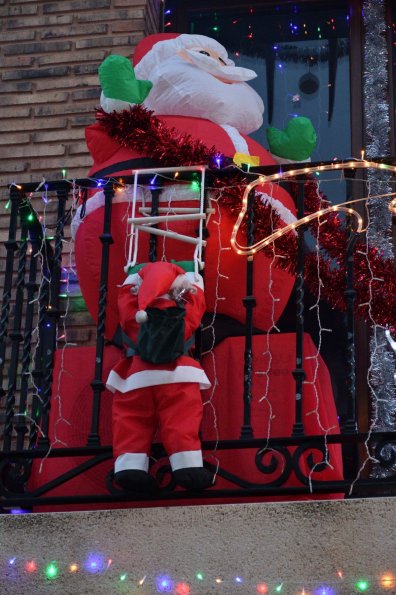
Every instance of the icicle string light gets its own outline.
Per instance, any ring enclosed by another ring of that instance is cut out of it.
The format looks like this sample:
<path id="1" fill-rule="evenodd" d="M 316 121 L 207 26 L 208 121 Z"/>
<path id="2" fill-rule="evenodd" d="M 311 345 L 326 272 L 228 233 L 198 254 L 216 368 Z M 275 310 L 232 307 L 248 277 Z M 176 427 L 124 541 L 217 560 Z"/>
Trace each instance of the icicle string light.
<path id="1" fill-rule="evenodd" d="M 271 426 L 273 418 L 273 409 L 272 404 L 269 398 L 270 384 L 270 375 L 272 367 L 273 358 L 270 343 L 271 333 L 280 331 L 276 325 L 275 312 L 275 305 L 277 300 L 276 296 L 273 292 L 273 270 L 276 265 L 276 261 L 279 256 L 276 252 L 275 243 L 272 246 L 272 257 L 269 263 L 269 282 L 268 289 L 270 298 L 271 320 L 269 327 L 265 334 L 265 350 L 261 353 L 262 357 L 266 363 L 265 369 L 255 371 L 256 375 L 264 377 L 264 389 L 258 401 L 261 406 L 265 405 L 268 409 L 268 420 L 266 430 L 264 431 L 266 442 L 261 452 L 267 451 L 271 435 Z M 276 224 L 274 216 L 274 211 L 272 208 L 270 212 L 271 228 L 273 229 Z M 271 184 L 269 198 L 272 199 L 272 193 L 274 185 Z M 271 204 L 271 199 L 266 202 Z"/>
<path id="2" fill-rule="evenodd" d="M 208 350 L 201 355 L 209 355 L 211 359 L 214 379 L 211 387 L 209 396 L 203 403 L 204 407 L 209 407 L 211 411 L 213 419 L 213 428 L 215 436 L 215 446 L 211 454 L 206 453 L 206 457 L 210 457 L 214 459 L 216 468 L 214 472 L 214 482 L 220 465 L 220 460 L 216 455 L 217 447 L 220 437 L 218 424 L 217 411 L 213 401 L 219 382 L 217 374 L 216 356 L 214 350 L 216 337 L 214 324 L 216 319 L 219 301 L 226 299 L 220 295 L 220 278 L 228 279 L 221 272 L 221 258 L 224 251 L 230 249 L 222 245 L 221 230 L 221 222 L 222 218 L 221 205 L 221 199 L 222 189 L 216 199 L 213 195 L 210 198 L 210 204 L 215 206 L 215 214 L 212 223 L 215 227 L 217 234 L 217 239 L 219 248 L 217 253 L 216 268 L 216 275 L 215 290 L 214 305 L 211 319 L 208 325 L 202 329 L 202 332 L 210 332 L 211 338 L 211 343 Z"/>
<path id="3" fill-rule="evenodd" d="M 318 290 L 315 303 L 309 308 L 315 311 L 318 331 L 318 342 L 315 354 L 304 358 L 309 359 L 314 361 L 314 370 L 311 380 L 304 380 L 302 384 L 311 386 L 314 394 L 315 402 L 315 408 L 311 411 L 306 412 L 306 416 L 313 414 L 316 417 L 317 425 L 324 437 L 324 443 L 325 453 L 324 460 L 314 464 L 310 470 L 308 478 L 310 491 L 313 492 L 313 484 L 312 482 L 315 471 L 323 463 L 330 468 L 333 469 L 330 459 L 330 453 L 327 441 L 327 436 L 332 430 L 337 431 L 336 427 L 324 427 L 320 416 L 319 407 L 318 376 L 320 363 L 319 356 L 321 352 L 323 327 L 321 323 L 320 312 L 321 290 L 322 292 L 323 282 L 321 278 L 319 253 L 320 249 L 320 235 L 321 227 L 320 222 L 316 229 L 315 238 L 315 249 L 317 280 L 317 284 Z M 322 201 L 319 183 L 317 184 L 317 194 L 320 206 Z"/>

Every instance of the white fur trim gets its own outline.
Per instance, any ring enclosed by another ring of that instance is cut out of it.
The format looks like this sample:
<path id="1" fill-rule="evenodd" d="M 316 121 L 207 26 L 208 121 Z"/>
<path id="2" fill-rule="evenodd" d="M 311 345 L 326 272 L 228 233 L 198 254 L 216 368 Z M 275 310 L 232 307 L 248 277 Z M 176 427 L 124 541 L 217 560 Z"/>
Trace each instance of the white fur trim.
<path id="1" fill-rule="evenodd" d="M 193 284 L 197 286 L 203 291 L 204 291 L 204 282 L 202 277 L 200 274 L 193 272 L 186 272 L 185 274 L 189 281 Z"/>
<path id="2" fill-rule="evenodd" d="M 81 215 L 82 205 L 79 206 L 74 215 L 71 225 L 71 233 L 73 240 L 75 237 L 79 227 L 87 216 L 98 209 L 104 206 L 105 202 L 105 198 L 103 190 L 100 190 L 87 200 L 85 207 L 85 214 L 83 219 L 81 219 Z M 133 198 L 133 187 L 127 186 L 115 192 L 112 202 L 114 204 L 126 202 L 132 202 Z M 137 187 L 137 198 L 144 206 L 147 202 L 151 204 L 151 191 L 144 187 Z"/>
<path id="3" fill-rule="evenodd" d="M 164 384 L 170 384 L 188 382 L 198 383 L 201 389 L 206 389 L 211 386 L 210 381 L 202 369 L 191 366 L 179 366 L 172 370 L 144 370 L 133 374 L 125 379 L 121 377 L 112 369 L 109 375 L 105 386 L 112 392 L 118 391 L 124 393 L 140 388 L 151 386 L 156 386 Z"/>
<path id="4" fill-rule="evenodd" d="M 203 467 L 203 459 L 201 450 L 197 450 L 195 451 L 186 451 L 175 453 L 169 456 L 169 460 L 171 465 L 172 471 L 175 471 L 183 468 L 196 467 Z"/>
<path id="5" fill-rule="evenodd" d="M 149 456 L 145 453 L 126 453 L 119 456 L 116 460 L 114 465 L 114 469 L 115 473 L 126 470 L 140 470 L 148 472 L 149 466 Z"/>
<path id="6" fill-rule="evenodd" d="M 107 98 L 102 91 L 100 98 L 100 105 L 106 113 L 112 113 L 113 111 L 120 112 L 124 110 L 128 110 L 132 106 L 136 104 L 117 99 Z"/>
<path id="7" fill-rule="evenodd" d="M 263 204 L 270 204 L 274 209 L 280 217 L 283 222 L 287 225 L 291 224 L 297 221 L 296 216 L 286 207 L 280 201 L 269 195 L 265 193 L 257 192 Z"/>
<path id="8" fill-rule="evenodd" d="M 160 198 L 160 202 L 166 202 L 170 203 L 174 201 L 180 201 L 193 200 L 200 201 L 200 190 L 198 189 L 194 190 L 191 185 L 183 184 L 175 185 L 171 184 L 173 185 L 166 186 L 161 193 Z"/>
<path id="9" fill-rule="evenodd" d="M 295 164 L 302 163 L 311 162 L 311 158 L 308 158 L 304 160 L 300 161 L 298 161 L 281 157 L 271 153 L 271 154 L 274 159 L 279 164 Z"/>
<path id="10" fill-rule="evenodd" d="M 234 146 L 236 152 L 242 153 L 246 155 L 250 155 L 248 145 L 245 139 L 241 135 L 235 127 L 226 124 L 220 125 L 228 135 L 230 139 Z"/>
<path id="11" fill-rule="evenodd" d="M 143 281 L 142 277 L 137 273 L 135 273 L 128 275 L 128 276 L 125 280 L 122 285 L 124 286 L 127 285 L 132 285 L 140 287 Z"/>

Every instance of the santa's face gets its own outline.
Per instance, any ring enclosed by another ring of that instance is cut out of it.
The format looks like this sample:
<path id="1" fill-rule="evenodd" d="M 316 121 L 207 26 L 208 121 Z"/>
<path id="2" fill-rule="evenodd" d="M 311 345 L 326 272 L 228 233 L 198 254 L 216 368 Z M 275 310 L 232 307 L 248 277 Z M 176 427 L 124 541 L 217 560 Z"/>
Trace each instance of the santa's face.
<path id="1" fill-rule="evenodd" d="M 185 50 L 165 60 L 149 75 L 153 87 L 144 103 L 145 107 L 157 114 L 168 115 L 178 115 L 204 118 L 221 125 L 229 125 L 235 127 L 239 132 L 247 134 L 256 130 L 262 125 L 264 106 L 260 96 L 248 85 L 244 81 L 256 77 L 255 73 L 247 69 L 236 67 L 232 61 L 217 54 L 208 48 L 201 47 Z"/>
<path id="2" fill-rule="evenodd" d="M 182 58 L 214 76 L 224 82 L 233 83 L 247 81 L 257 77 L 256 73 L 252 70 L 240 67 L 236 67 L 234 62 L 224 55 L 223 56 L 208 46 L 194 47 L 180 51 L 179 54 Z"/>

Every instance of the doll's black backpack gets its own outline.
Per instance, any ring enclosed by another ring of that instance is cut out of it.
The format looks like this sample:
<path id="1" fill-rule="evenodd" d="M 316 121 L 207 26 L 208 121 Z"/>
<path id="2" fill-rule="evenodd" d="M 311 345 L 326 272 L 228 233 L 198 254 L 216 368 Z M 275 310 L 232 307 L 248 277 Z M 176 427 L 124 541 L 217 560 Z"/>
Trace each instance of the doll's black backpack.
<path id="1" fill-rule="evenodd" d="M 127 348 L 126 353 L 127 357 L 135 355 L 139 355 L 143 360 L 154 364 L 162 364 L 171 362 L 189 351 L 194 341 L 192 336 L 188 341 L 184 341 L 185 323 L 184 319 L 186 312 L 184 308 L 175 306 L 162 309 L 149 307 L 146 310 L 148 317 L 147 321 L 141 324 L 139 328 L 137 343 L 134 342 L 123 332 L 123 341 Z"/>

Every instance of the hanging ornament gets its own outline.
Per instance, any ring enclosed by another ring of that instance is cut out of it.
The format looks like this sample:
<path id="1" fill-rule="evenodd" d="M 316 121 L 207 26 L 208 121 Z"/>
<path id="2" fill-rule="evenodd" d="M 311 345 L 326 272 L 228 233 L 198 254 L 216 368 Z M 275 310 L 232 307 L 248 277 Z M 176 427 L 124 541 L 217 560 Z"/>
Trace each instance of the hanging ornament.
<path id="1" fill-rule="evenodd" d="M 308 72 L 300 77 L 298 85 L 301 92 L 307 95 L 311 95 L 317 92 L 320 86 L 318 77 L 312 73 Z"/>

